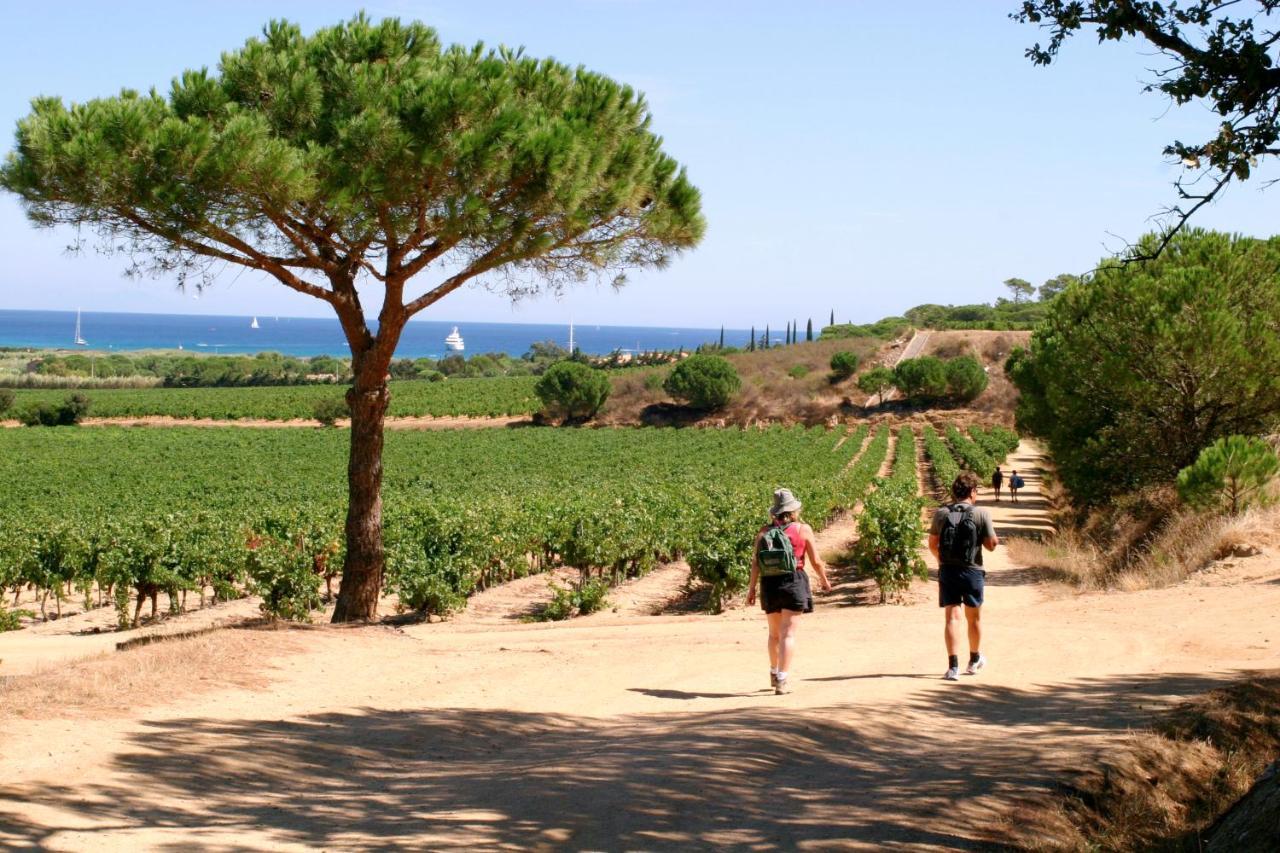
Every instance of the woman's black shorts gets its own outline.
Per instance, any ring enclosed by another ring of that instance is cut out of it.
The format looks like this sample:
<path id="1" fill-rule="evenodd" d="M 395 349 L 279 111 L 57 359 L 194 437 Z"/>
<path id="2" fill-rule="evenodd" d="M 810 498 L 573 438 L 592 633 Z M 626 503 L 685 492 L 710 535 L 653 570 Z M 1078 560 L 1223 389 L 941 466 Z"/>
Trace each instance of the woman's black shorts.
<path id="1" fill-rule="evenodd" d="M 807 613 L 813 612 L 813 600 L 807 573 L 803 570 L 797 570 L 789 575 L 768 576 L 760 578 L 761 588 L 761 606 L 766 613 L 774 613 L 786 610 Z"/>

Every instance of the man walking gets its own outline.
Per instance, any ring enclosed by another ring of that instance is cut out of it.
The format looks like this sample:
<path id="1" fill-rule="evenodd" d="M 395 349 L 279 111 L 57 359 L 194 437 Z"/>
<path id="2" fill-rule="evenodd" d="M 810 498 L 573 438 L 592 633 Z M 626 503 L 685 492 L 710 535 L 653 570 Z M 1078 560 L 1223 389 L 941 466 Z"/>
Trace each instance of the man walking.
<path id="1" fill-rule="evenodd" d="M 1004 474 L 998 465 L 991 477 L 991 483 L 994 493 L 995 500 L 998 502 L 1000 498 L 1000 494 L 1004 479 Z"/>
<path id="2" fill-rule="evenodd" d="M 945 612 L 944 636 L 949 664 L 943 679 L 954 681 L 959 678 L 958 651 L 961 640 L 961 623 L 967 622 L 970 659 L 965 674 L 975 675 L 986 665 L 986 658 L 980 653 L 981 631 L 980 613 L 984 598 L 985 572 L 982 567 L 982 549 L 992 551 L 999 543 L 989 511 L 975 506 L 979 479 L 973 472 L 965 471 L 956 478 L 951 488 L 952 504 L 938 508 L 933 517 L 928 544 L 939 565 L 939 601 Z"/>

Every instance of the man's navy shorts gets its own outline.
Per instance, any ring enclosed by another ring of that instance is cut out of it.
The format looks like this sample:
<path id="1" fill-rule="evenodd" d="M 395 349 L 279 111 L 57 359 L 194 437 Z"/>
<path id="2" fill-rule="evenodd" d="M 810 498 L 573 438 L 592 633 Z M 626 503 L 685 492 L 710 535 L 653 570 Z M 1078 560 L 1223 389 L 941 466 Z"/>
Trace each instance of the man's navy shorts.
<path id="1" fill-rule="evenodd" d="M 986 572 L 982 568 L 942 566 L 939 571 L 939 607 L 962 605 L 976 608 L 983 605 Z"/>

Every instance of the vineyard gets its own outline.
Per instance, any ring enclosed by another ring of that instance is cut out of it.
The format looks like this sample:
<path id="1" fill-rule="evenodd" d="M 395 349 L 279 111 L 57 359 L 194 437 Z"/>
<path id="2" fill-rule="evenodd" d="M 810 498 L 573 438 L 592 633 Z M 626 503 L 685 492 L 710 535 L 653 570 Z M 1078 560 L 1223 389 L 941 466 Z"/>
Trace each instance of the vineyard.
<path id="1" fill-rule="evenodd" d="M 384 521 L 388 563 L 386 589 L 404 609 L 442 615 L 462 608 L 471 592 L 562 565 L 577 568 L 583 580 L 613 584 L 681 556 L 710 588 L 713 610 L 746 585 L 753 531 L 763 522 L 771 489 L 788 484 L 805 503 L 804 517 L 819 529 L 839 512 L 856 506 L 873 488 L 889 454 L 890 428 L 774 427 L 762 430 L 574 430 L 462 431 L 392 434 L 387 438 Z M 345 505 L 345 435 L 326 431 L 62 429 L 0 431 L 0 476 L 9 485 L 0 501 L 0 589 L 8 589 L 9 605 L 56 615 L 69 598 L 89 606 L 115 605 L 121 628 L 138 624 L 145 603 L 158 610 L 162 592 L 169 611 L 250 593 L 262 596 L 264 611 L 300 620 L 319 607 L 342 561 L 341 529 Z M 948 436 L 952 450 L 927 430 L 924 445 L 937 470 L 943 452 L 992 467 L 1017 440 L 1009 431 L 977 429 Z M 915 435 L 902 426 L 887 482 L 916 490 Z"/>
<path id="2" fill-rule="evenodd" d="M 91 402 L 90 416 L 107 418 L 159 416 L 180 418 L 287 420 L 311 418 L 317 401 L 328 399 L 340 400 L 345 392 L 345 385 L 305 385 L 301 386 L 183 388 L 98 389 L 86 392 Z M 470 379 L 452 379 L 436 382 L 421 380 L 392 381 L 390 416 L 504 416 L 530 414 L 540 406 L 534 391 L 535 377 L 497 377 Z M 15 393 L 14 412 L 32 402 L 56 404 L 66 398 L 66 390 L 20 390 Z"/>

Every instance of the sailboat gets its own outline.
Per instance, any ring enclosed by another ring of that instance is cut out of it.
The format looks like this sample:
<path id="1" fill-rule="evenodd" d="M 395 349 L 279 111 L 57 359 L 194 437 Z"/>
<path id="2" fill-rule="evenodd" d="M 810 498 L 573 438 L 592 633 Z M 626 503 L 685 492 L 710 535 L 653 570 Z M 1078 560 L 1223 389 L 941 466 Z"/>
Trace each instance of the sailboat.
<path id="1" fill-rule="evenodd" d="M 78 346 L 88 346 L 88 342 L 82 337 L 81 328 L 81 311 L 78 307 L 77 312 L 77 317 L 74 338 L 74 344 Z"/>
<path id="2" fill-rule="evenodd" d="M 254 316 L 251 323 L 250 328 L 253 329 L 259 329 L 260 327 L 259 322 L 256 316 Z"/>
<path id="3" fill-rule="evenodd" d="M 454 326 L 452 331 L 444 340 L 446 347 L 452 351 L 463 351 L 465 347 L 464 341 L 458 330 L 458 327 Z"/>

